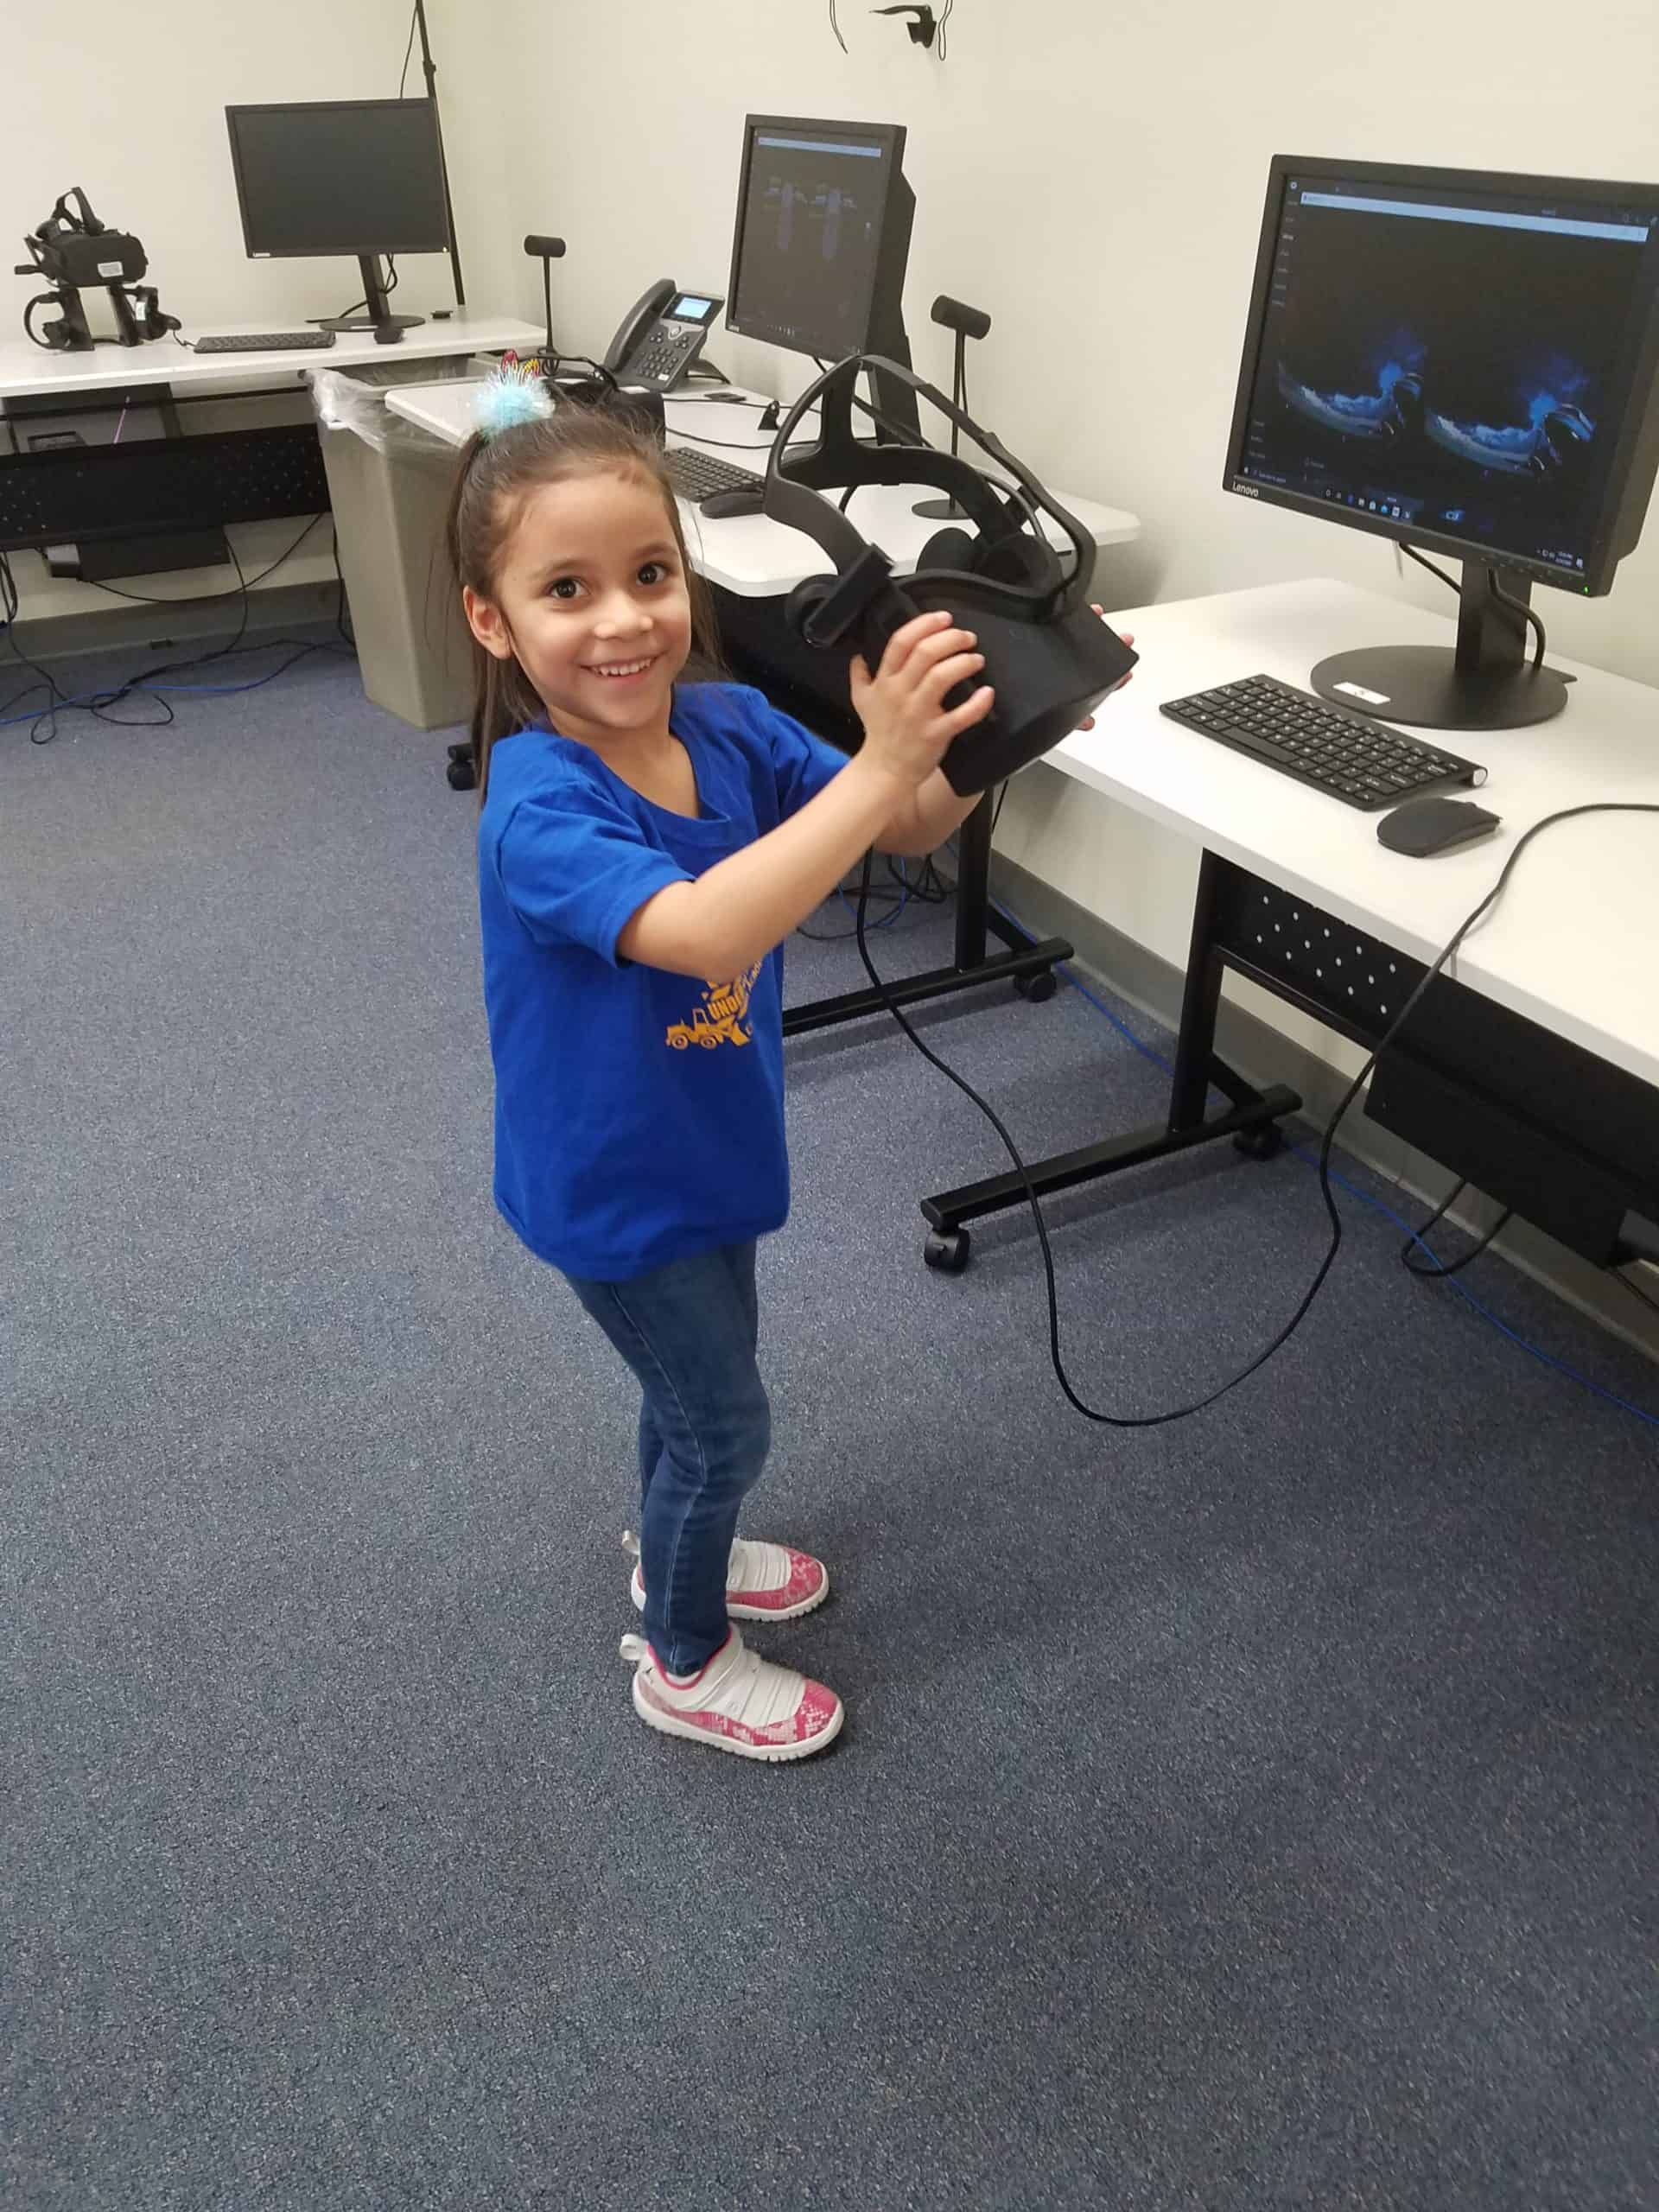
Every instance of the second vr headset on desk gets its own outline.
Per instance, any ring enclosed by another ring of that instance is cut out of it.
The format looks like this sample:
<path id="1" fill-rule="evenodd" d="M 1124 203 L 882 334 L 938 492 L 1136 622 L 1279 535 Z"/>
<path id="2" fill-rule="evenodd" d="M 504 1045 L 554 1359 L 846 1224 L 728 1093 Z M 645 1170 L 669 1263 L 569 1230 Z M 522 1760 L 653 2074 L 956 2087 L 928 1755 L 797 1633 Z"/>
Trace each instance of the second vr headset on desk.
<path id="1" fill-rule="evenodd" d="M 995 702 L 986 718 L 955 739 L 941 766 L 952 788 L 966 798 L 1016 772 L 1067 737 L 1133 667 L 1138 656 L 1093 612 L 1089 597 L 1096 550 L 1091 536 L 996 439 L 909 369 L 876 354 L 851 354 L 805 390 L 781 425 L 766 466 L 763 512 L 812 538 L 835 564 L 835 573 L 806 578 L 790 596 L 785 618 L 810 645 L 860 652 L 874 672 L 893 633 L 919 613 L 944 610 L 976 636 Z M 1001 484 L 960 457 L 916 443 L 874 443 L 854 436 L 851 416 L 856 378 L 867 366 L 909 385 L 970 436 L 1014 480 Z M 950 494 L 964 516 L 929 539 L 911 576 L 894 581 L 890 561 L 823 493 L 880 484 L 933 486 Z M 791 440 L 815 400 L 822 407 L 818 442 L 791 448 Z M 1071 542 L 1068 563 L 1044 536 L 1039 514 L 1051 516 Z M 982 680 L 978 676 L 946 694 L 947 710 L 963 702 Z"/>

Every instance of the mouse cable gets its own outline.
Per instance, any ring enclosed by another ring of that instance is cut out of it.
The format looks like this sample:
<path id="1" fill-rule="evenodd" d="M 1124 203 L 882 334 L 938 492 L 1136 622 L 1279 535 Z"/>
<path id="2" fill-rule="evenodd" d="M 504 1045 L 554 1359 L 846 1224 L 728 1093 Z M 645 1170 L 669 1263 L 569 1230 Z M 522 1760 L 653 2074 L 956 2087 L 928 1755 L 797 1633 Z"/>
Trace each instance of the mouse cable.
<path id="1" fill-rule="evenodd" d="M 1581 1373 L 1510 1325 L 1459 1281 L 1452 1281 L 1450 1291 L 1481 1321 L 1539 1363 L 1651 1427 L 1659 1428 L 1659 1416 L 1619 1395 L 1618 1392 Z M 1166 1078 L 1173 1075 L 1173 1064 L 1140 1037 L 1064 963 L 1058 963 L 1055 971 L 1065 977 L 1090 1007 L 1116 1030 L 1132 1049 L 1157 1066 Z M 1420 1234 L 1388 1201 L 1333 1168 L 1332 1179 L 1338 1188 L 1406 1234 L 1408 1240 L 1423 1241 Z M 1653 1313 L 1659 1313 L 1659 1300 L 1651 1297 L 1615 1264 L 1605 1271 Z M 1296 1141 L 1288 1141 L 1284 1147 L 1289 1155 L 1310 1168 L 1317 1168 L 1316 1155 Z M 1440 1257 L 1425 1242 L 1422 1249 L 1432 1261 Z M 1000 909 L 1020 927 L 1024 927 L 1005 906 Z M 1622 1263 L 1628 1268 L 1643 1264 L 1635 1259 Z"/>
<path id="2" fill-rule="evenodd" d="M 1065 1372 L 1061 1355 L 1056 1280 L 1045 1217 L 1026 1164 L 1005 1125 L 988 1102 L 923 1041 L 889 992 L 870 956 L 864 919 L 873 855 L 865 855 L 858 908 L 857 944 L 864 968 L 890 1014 L 924 1058 L 976 1104 L 997 1132 L 1025 1187 L 1026 1197 L 1038 1232 L 1044 1265 L 1048 1309 L 1050 1362 L 1065 1396 L 1082 1416 L 1100 1425 L 1131 1430 L 1161 1426 L 1204 1411 L 1264 1365 L 1299 1327 L 1328 1276 L 1340 1247 L 1344 1227 L 1331 1182 L 1331 1158 L 1337 1130 L 1384 1053 L 1465 940 L 1501 898 L 1524 850 L 1543 831 L 1562 821 L 1603 813 L 1659 814 L 1659 802 L 1595 802 L 1568 808 L 1543 817 L 1521 836 L 1491 887 L 1468 915 L 1427 970 L 1343 1096 L 1324 1131 L 1318 1157 L 1319 1190 L 1332 1227 L 1331 1240 L 1306 1291 L 1287 1325 L 1248 1364 L 1206 1395 L 1192 1403 L 1147 1415 L 1117 1415 L 1091 1408 L 1079 1396 Z"/>

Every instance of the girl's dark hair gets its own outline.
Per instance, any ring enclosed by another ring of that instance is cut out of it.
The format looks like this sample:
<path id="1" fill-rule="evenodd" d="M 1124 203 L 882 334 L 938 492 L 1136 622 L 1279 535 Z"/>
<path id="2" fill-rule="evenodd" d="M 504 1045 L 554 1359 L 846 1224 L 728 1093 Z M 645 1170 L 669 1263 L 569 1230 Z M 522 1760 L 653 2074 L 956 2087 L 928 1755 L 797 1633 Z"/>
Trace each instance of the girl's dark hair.
<path id="1" fill-rule="evenodd" d="M 691 602 L 691 652 L 686 671 L 694 677 L 721 674 L 709 586 L 690 563 L 676 500 L 657 443 L 623 418 L 602 409 L 565 402 L 550 416 L 487 437 L 474 434 L 462 450 L 447 517 L 446 543 L 457 584 L 494 601 L 500 559 L 528 496 L 542 486 L 601 472 L 631 475 L 660 492 Z M 471 727 L 480 806 L 486 791 L 490 752 L 496 740 L 543 719 L 547 709 L 516 658 L 497 659 L 474 638 L 474 700 Z"/>

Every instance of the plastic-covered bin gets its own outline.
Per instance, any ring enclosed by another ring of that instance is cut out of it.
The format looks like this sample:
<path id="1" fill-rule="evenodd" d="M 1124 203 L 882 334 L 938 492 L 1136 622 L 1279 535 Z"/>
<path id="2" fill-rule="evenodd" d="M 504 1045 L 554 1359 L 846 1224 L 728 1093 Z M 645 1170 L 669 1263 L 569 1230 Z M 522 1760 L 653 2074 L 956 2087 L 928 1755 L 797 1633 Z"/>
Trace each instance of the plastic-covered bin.
<path id="1" fill-rule="evenodd" d="M 429 729 L 467 722 L 472 709 L 471 645 L 443 543 L 444 518 L 457 461 L 454 449 L 389 410 L 384 395 L 393 385 L 477 378 L 493 364 L 464 357 L 448 360 L 410 360 L 310 372 L 314 402 L 365 691 L 374 702 L 417 728 Z"/>

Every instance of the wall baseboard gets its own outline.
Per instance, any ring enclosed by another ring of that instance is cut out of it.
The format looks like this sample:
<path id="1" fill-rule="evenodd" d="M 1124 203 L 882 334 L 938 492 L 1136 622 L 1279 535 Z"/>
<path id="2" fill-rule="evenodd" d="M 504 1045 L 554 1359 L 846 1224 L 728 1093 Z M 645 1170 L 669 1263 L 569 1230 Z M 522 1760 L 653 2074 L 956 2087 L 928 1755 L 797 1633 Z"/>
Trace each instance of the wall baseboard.
<path id="1" fill-rule="evenodd" d="M 993 855 L 990 888 L 1036 934 L 1066 937 L 1077 948 L 1078 966 L 1172 1033 L 1178 1025 L 1184 978 L 1179 969 L 1012 861 Z M 1647 1319 L 1639 1303 L 1599 1270 L 1518 1218 L 1492 1247 L 1492 1256 L 1510 1264 L 1634 1348 L 1659 1363 L 1659 1313 Z M 1217 1018 L 1217 1045 L 1221 1056 L 1258 1087 L 1283 1082 L 1301 1094 L 1306 1120 L 1322 1127 L 1339 1104 L 1350 1081 L 1338 1068 L 1225 998 Z M 1374 1125 L 1357 1107 L 1344 1121 L 1341 1147 L 1429 1210 L 1440 1202 L 1449 1179 L 1446 1168 Z M 1454 1207 L 1448 1218 L 1475 1236 L 1484 1234 L 1500 1210 L 1479 1197 Z M 1654 1268 L 1650 1294 L 1659 1297 L 1659 1268 Z"/>
<path id="2" fill-rule="evenodd" d="M 229 642 L 240 615 L 235 592 L 227 596 L 181 597 L 168 606 L 110 603 L 109 608 L 45 615 L 25 609 L 19 616 L 20 641 L 32 660 L 47 664 L 92 653 L 125 650 L 145 655 L 177 645 Z M 338 592 L 333 580 L 285 586 L 264 585 L 251 591 L 246 639 L 254 641 L 265 632 L 334 623 Z M 134 588 L 143 589 L 146 580 L 139 578 Z"/>

